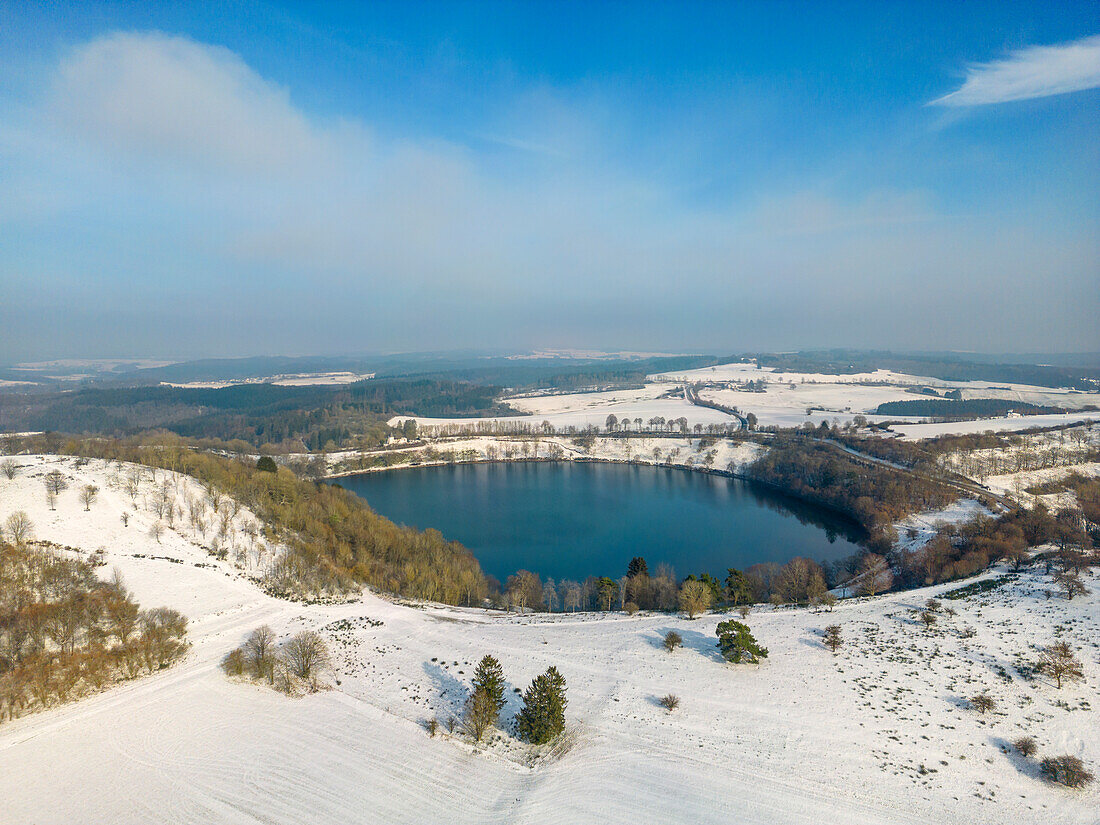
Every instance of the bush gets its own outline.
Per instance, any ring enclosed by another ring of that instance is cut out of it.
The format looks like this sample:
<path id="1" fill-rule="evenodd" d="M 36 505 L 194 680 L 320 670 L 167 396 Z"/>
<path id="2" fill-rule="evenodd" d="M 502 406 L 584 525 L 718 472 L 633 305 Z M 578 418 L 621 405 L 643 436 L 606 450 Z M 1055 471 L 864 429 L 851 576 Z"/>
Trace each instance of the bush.
<path id="1" fill-rule="evenodd" d="M 627 601 L 623 608 L 625 612 L 629 615 L 633 615 L 638 612 L 640 608 L 639 608 L 638 604 L 632 601 Z"/>
<path id="2" fill-rule="evenodd" d="M 983 715 L 992 710 L 997 706 L 995 700 L 986 693 L 982 692 L 969 700 L 970 707 L 974 710 Z"/>
<path id="3" fill-rule="evenodd" d="M 1013 741 L 1013 746 L 1023 757 L 1028 758 L 1035 754 L 1037 750 L 1037 743 L 1033 736 L 1024 736 Z"/>
<path id="4" fill-rule="evenodd" d="M 245 668 L 245 657 L 243 651 L 239 648 L 231 651 L 223 660 L 221 665 L 224 672 L 230 676 L 240 676 L 244 674 Z"/>
<path id="5" fill-rule="evenodd" d="M 670 654 L 678 647 L 682 646 L 683 641 L 681 635 L 675 631 L 668 631 L 663 639 L 663 646 Z"/>
<path id="6" fill-rule="evenodd" d="M 1040 768 L 1043 774 L 1049 781 L 1072 788 L 1082 787 L 1093 781 L 1094 775 L 1085 768 L 1081 759 L 1071 755 L 1063 755 L 1055 757 L 1045 757 L 1040 764 Z"/>
<path id="7" fill-rule="evenodd" d="M 673 694 L 669 694 L 662 697 L 658 700 L 659 705 L 668 711 L 671 712 L 677 708 L 680 704 L 680 698 Z"/>
<path id="8" fill-rule="evenodd" d="M 263 456 L 259 458 L 256 466 L 259 471 L 272 473 L 276 473 L 278 469 L 277 464 L 271 456 Z"/>

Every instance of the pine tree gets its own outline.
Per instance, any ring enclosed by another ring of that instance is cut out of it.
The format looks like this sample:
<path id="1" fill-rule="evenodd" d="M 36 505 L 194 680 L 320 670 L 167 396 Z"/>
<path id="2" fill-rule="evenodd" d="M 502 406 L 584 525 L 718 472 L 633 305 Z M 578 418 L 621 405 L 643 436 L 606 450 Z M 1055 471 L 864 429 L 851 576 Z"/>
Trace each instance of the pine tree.
<path id="1" fill-rule="evenodd" d="M 480 661 L 475 671 L 473 679 L 473 685 L 475 693 L 479 690 L 484 690 L 492 701 L 493 705 L 498 713 L 504 706 L 505 702 L 504 696 L 505 690 L 505 684 L 501 664 L 491 655 L 485 655 Z"/>
<path id="2" fill-rule="evenodd" d="M 524 705 L 516 717 L 517 726 L 520 736 L 533 744 L 544 744 L 563 732 L 565 727 L 566 688 L 564 678 L 556 668 L 551 665 L 546 672 L 536 677 L 524 694 Z"/>
<path id="3" fill-rule="evenodd" d="M 734 568 L 728 568 L 728 575 L 725 582 L 726 597 L 734 606 L 751 601 L 753 593 L 751 584 L 745 574 Z"/>
<path id="4" fill-rule="evenodd" d="M 837 650 L 842 644 L 841 629 L 839 625 L 831 625 L 825 628 L 824 639 L 824 645 L 830 649 L 835 654 Z"/>
<path id="5" fill-rule="evenodd" d="M 735 663 L 747 662 L 754 663 L 768 656 L 767 649 L 759 645 L 752 635 L 748 626 L 740 622 L 729 620 L 718 624 L 716 631 L 718 639 L 717 645 L 726 660 Z"/>

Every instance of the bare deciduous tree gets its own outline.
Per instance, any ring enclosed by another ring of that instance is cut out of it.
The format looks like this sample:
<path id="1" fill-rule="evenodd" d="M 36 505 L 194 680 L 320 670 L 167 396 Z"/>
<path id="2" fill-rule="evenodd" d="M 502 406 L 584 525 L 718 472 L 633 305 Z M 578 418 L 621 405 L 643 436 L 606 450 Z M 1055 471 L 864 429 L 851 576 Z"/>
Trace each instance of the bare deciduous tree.
<path id="1" fill-rule="evenodd" d="M 270 682 L 273 678 L 274 649 L 276 637 L 270 626 L 264 625 L 254 630 L 249 636 L 244 645 L 244 651 L 247 662 L 253 673 L 258 678 L 267 678 Z"/>
<path id="2" fill-rule="evenodd" d="M 1058 642 L 1046 648 L 1041 652 L 1036 669 L 1054 679 L 1059 690 L 1064 682 L 1078 681 L 1084 678 L 1081 662 L 1077 659 L 1070 645 L 1065 642 Z"/>
<path id="3" fill-rule="evenodd" d="M 22 546 L 33 534 L 33 525 L 29 517 L 25 511 L 16 511 L 9 516 L 5 523 L 5 529 L 7 534 L 11 539 L 14 544 Z"/>
<path id="4" fill-rule="evenodd" d="M 995 708 L 996 704 L 995 700 L 983 691 L 970 699 L 969 703 L 972 709 L 983 715 L 987 712 Z"/>
<path id="5" fill-rule="evenodd" d="M 298 678 L 314 681 L 320 673 L 329 667 L 330 661 L 330 655 L 326 644 L 318 633 L 311 631 L 302 631 L 291 638 L 284 648 L 284 654 L 288 669 Z"/>
<path id="6" fill-rule="evenodd" d="M 696 580 L 689 580 L 684 582 L 679 593 L 679 603 L 681 610 L 687 614 L 689 619 L 693 619 L 699 614 L 703 612 L 710 606 L 711 598 L 711 590 L 704 582 Z"/>
<path id="7" fill-rule="evenodd" d="M 1062 590 L 1067 600 L 1071 600 L 1078 595 L 1085 595 L 1089 592 L 1078 573 L 1066 570 L 1058 573 L 1054 577 L 1054 581 Z"/>
<path id="8" fill-rule="evenodd" d="M 84 504 L 86 512 L 90 510 L 90 506 L 96 501 L 98 495 L 99 489 L 95 484 L 85 484 L 80 491 L 80 501 Z"/>
<path id="9" fill-rule="evenodd" d="M 45 475 L 44 482 L 48 502 L 51 510 L 55 509 L 56 497 L 69 486 L 63 474 L 57 470 L 52 470 Z"/>
<path id="10" fill-rule="evenodd" d="M 872 596 L 889 589 L 893 583 L 893 575 L 889 565 L 885 558 L 876 554 L 867 554 L 861 563 L 859 574 L 859 590 L 863 595 Z"/>

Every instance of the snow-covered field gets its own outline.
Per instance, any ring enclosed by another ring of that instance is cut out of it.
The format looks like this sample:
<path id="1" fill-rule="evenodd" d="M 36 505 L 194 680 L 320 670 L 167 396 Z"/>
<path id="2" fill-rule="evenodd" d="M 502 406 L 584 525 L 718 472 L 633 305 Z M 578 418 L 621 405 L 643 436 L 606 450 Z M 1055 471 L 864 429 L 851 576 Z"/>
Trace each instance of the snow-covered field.
<path id="1" fill-rule="evenodd" d="M 644 423 L 655 417 L 661 417 L 668 420 L 686 417 L 690 428 L 697 424 L 737 424 L 737 419 L 713 409 L 695 406 L 682 398 L 655 398 L 663 392 L 674 388 L 670 385 L 648 385 L 645 390 L 577 394 L 510 399 L 509 404 L 533 414 L 524 416 L 505 416 L 489 418 L 436 418 L 416 417 L 418 424 L 426 426 L 448 425 L 475 426 L 479 422 L 524 423 L 536 427 L 547 421 L 556 428 L 596 426 L 603 430 L 608 415 L 614 414 L 619 420 L 641 418 Z M 409 416 L 400 416 L 402 421 Z"/>
<path id="2" fill-rule="evenodd" d="M 349 384 L 375 377 L 373 373 L 327 372 L 320 373 L 284 374 L 255 378 L 227 380 L 197 381 L 179 383 L 161 382 L 163 385 L 186 389 L 219 389 L 246 384 L 271 384 L 279 386 L 328 386 Z"/>
<path id="3" fill-rule="evenodd" d="M 959 389 L 963 398 L 994 398 L 1068 408 L 1079 408 L 1098 403 L 1100 393 L 1086 393 L 1064 388 L 1053 388 L 1022 384 L 981 381 L 953 381 L 880 369 L 875 371 L 840 375 L 836 374 L 780 372 L 770 368 L 760 368 L 754 364 L 737 363 L 648 376 L 651 380 L 681 382 L 742 382 L 763 380 L 770 383 L 842 384 L 887 384 L 896 387 L 933 387 L 940 391 Z M 897 398 L 910 399 L 922 397 L 907 393 Z"/>
<path id="4" fill-rule="evenodd" d="M 1100 764 L 1100 718 L 1095 699 L 1100 677 L 1100 576 L 1089 574 L 1090 595 L 1070 601 L 1043 596 L 1049 579 L 1030 575 L 983 596 L 948 602 L 959 611 L 925 632 L 911 610 L 949 586 L 842 604 L 833 612 L 757 609 L 747 621 L 771 655 L 760 667 L 723 664 L 713 644 L 716 615 L 692 621 L 668 615 L 507 616 L 474 609 L 401 604 L 369 594 L 347 605 L 302 605 L 269 598 L 229 562 L 215 562 L 193 539 L 168 531 L 158 546 L 146 533 L 152 515 L 113 488 L 101 461 L 76 469 L 71 459 L 18 458 L 25 466 L 13 481 L 0 480 L 0 517 L 20 508 L 31 514 L 38 538 L 107 553 L 106 575 L 116 566 L 142 604 L 175 606 L 189 615 L 193 650 L 181 665 L 93 697 L 0 725 L 0 822 L 16 823 L 502 823 L 806 823 L 1096 823 L 1100 790 L 1066 791 L 1044 783 L 1031 763 L 1004 749 L 1006 742 L 1026 733 L 1037 737 L 1040 754 L 1077 754 L 1096 771 Z M 536 758 L 506 735 L 478 752 L 453 736 L 428 737 L 422 722 L 457 712 L 479 656 L 496 654 L 511 685 L 522 688 L 544 667 L 555 663 L 566 677 L 576 744 L 560 758 Z M 281 634 L 304 627 L 322 629 L 338 655 L 332 690 L 296 699 L 223 677 L 217 663 L 248 631 L 265 622 Z M 1081 650 L 1087 682 L 1057 690 L 1045 679 L 1025 680 L 1016 669 L 1057 638 Z M 55 465 L 74 478 L 50 512 L 39 475 Z M 965 699 L 985 689 L 998 701 L 996 709 L 982 717 L 965 707 Z M 846 642 L 835 656 L 821 646 L 821 628 L 839 623 Z M 75 485 L 91 481 L 104 491 L 89 513 L 78 503 Z M 670 656 L 658 640 L 668 628 L 682 633 L 685 647 Z M 678 693 L 682 706 L 671 715 L 656 704 L 657 696 Z"/>
<path id="5" fill-rule="evenodd" d="M 701 398 L 739 409 L 744 413 L 751 412 L 756 415 L 760 426 L 797 427 L 808 421 L 818 426 L 822 421 L 845 425 L 857 415 L 862 415 L 870 422 L 888 420 L 907 420 L 903 417 L 876 416 L 873 411 L 882 403 L 898 400 L 912 400 L 920 398 L 897 387 L 864 385 L 849 383 L 801 383 L 797 381 L 783 383 L 769 383 L 764 393 L 730 389 L 703 389 L 699 394 Z"/>
<path id="6" fill-rule="evenodd" d="M 894 428 L 912 438 L 922 438 L 945 433 L 1020 429 L 1100 416 L 1091 412 L 1065 416 L 1030 416 L 995 419 L 949 425 L 921 424 L 922 417 L 878 416 L 875 411 L 881 403 L 928 399 L 911 391 L 917 387 L 934 387 L 940 392 L 959 390 L 963 398 L 992 398 L 1073 409 L 1100 404 L 1100 393 L 1084 393 L 1063 389 L 974 381 L 969 382 L 949 381 L 882 370 L 846 375 L 783 373 L 751 364 L 729 364 L 650 376 L 642 388 L 588 393 L 517 396 L 504 401 L 527 416 L 484 419 L 417 419 L 420 424 L 474 426 L 479 422 L 525 423 L 536 427 L 546 420 L 556 428 L 594 426 L 603 428 L 609 413 L 620 419 L 687 418 L 689 424 L 736 423 L 735 419 L 708 408 L 695 407 L 682 398 L 659 398 L 665 393 L 678 390 L 683 383 L 740 384 L 763 381 L 764 391 L 755 392 L 731 386 L 700 389 L 699 397 L 757 416 L 759 426 L 797 427 L 808 422 L 816 426 L 823 422 L 844 425 L 859 415 L 874 423 L 887 420 L 909 422 Z"/>
<path id="7" fill-rule="evenodd" d="M 989 432 L 1012 432 L 1035 428 L 1058 426 L 1089 421 L 1100 421 L 1100 412 L 1088 412 L 1053 415 L 1036 415 L 1003 417 L 954 422 L 898 424 L 890 428 L 909 440 L 917 440 L 944 435 L 950 435 Z"/>

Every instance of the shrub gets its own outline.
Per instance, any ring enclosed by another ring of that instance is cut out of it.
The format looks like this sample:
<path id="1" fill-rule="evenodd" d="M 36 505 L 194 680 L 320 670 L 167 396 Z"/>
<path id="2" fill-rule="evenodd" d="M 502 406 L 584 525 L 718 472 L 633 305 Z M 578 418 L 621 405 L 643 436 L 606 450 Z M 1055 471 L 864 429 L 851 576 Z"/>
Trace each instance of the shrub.
<path id="1" fill-rule="evenodd" d="M 984 691 L 976 695 L 969 700 L 970 707 L 974 710 L 983 715 L 996 707 L 996 701 Z"/>
<path id="2" fill-rule="evenodd" d="M 1033 736 L 1024 736 L 1013 741 L 1013 746 L 1023 757 L 1028 758 L 1035 754 L 1037 750 L 1037 743 Z"/>
<path id="3" fill-rule="evenodd" d="M 241 648 L 236 648 L 226 655 L 221 664 L 223 670 L 227 675 L 234 676 L 238 676 L 243 675 L 245 668 L 245 657 Z"/>
<path id="4" fill-rule="evenodd" d="M 667 694 L 658 700 L 659 705 L 664 708 L 670 713 L 680 705 L 680 698 L 674 694 Z"/>
<path id="5" fill-rule="evenodd" d="M 672 653 L 678 647 L 682 646 L 683 641 L 681 635 L 675 631 L 670 630 L 665 635 L 663 639 L 663 645 L 666 651 Z"/>
<path id="6" fill-rule="evenodd" d="M 263 456 L 258 459 L 256 469 L 263 472 L 276 473 L 278 469 L 277 464 L 271 456 Z"/>
<path id="7" fill-rule="evenodd" d="M 430 737 L 434 738 L 438 731 L 439 725 L 438 719 L 433 717 L 425 722 L 425 727 Z"/>
<path id="8" fill-rule="evenodd" d="M 841 629 L 839 625 L 831 625 L 826 627 L 824 633 L 823 644 L 831 650 L 835 654 L 837 650 L 843 642 L 841 635 Z"/>
<path id="9" fill-rule="evenodd" d="M 1072 788 L 1082 787 L 1093 781 L 1094 775 L 1085 768 L 1081 759 L 1071 755 L 1063 755 L 1055 757 L 1045 757 L 1040 764 L 1040 768 L 1043 774 L 1049 781 Z"/>
<path id="10" fill-rule="evenodd" d="M 639 608 L 638 604 L 632 601 L 629 601 L 624 604 L 623 610 L 629 615 L 633 615 L 638 612 L 640 608 Z"/>

